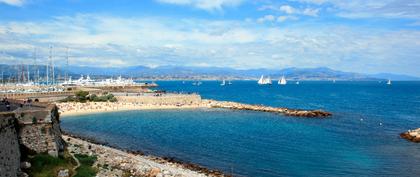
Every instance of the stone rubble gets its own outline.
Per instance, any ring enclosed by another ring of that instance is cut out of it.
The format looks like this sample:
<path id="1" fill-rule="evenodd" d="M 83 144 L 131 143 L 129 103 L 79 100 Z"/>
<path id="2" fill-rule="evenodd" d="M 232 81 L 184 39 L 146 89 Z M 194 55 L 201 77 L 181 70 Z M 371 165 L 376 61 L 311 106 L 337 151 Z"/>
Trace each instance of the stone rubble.
<path id="1" fill-rule="evenodd" d="M 222 173 L 210 170 L 191 170 L 187 168 L 183 164 L 171 162 L 157 157 L 146 156 L 138 154 L 129 153 L 105 146 L 96 144 L 66 135 L 63 135 L 64 140 L 68 143 L 68 151 L 72 154 L 84 154 L 97 156 L 97 162 L 93 165 L 99 169 L 97 176 L 122 176 L 125 174 L 129 174 L 129 176 L 166 177 L 176 176 L 177 177 L 194 177 L 217 176 L 224 176 Z"/>
<path id="2" fill-rule="evenodd" d="M 331 113 L 321 110 L 297 110 L 285 108 L 269 107 L 271 106 L 255 105 L 245 104 L 234 102 L 222 101 L 208 100 L 211 107 L 216 108 L 223 108 L 239 110 L 248 110 L 266 112 L 279 113 L 283 114 L 287 116 L 304 117 L 327 117 L 332 115 Z"/>

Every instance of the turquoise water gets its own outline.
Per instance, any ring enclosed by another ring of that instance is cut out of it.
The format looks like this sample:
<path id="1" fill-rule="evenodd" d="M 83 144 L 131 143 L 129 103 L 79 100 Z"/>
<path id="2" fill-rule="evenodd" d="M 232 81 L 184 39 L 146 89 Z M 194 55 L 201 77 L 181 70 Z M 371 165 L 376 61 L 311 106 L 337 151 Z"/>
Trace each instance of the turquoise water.
<path id="1" fill-rule="evenodd" d="M 205 82 L 200 86 L 192 86 L 191 82 L 167 81 L 158 83 L 162 89 L 171 91 L 198 92 L 205 98 L 236 101 L 248 103 L 297 108 L 317 109 L 321 108 L 333 112 L 334 116 L 327 119 L 311 119 L 287 117 L 269 113 L 215 109 L 183 110 L 161 110 L 133 111 L 75 116 L 62 119 L 62 129 L 71 133 L 95 139 L 122 148 L 142 151 L 152 155 L 175 157 L 183 161 L 196 163 L 209 168 L 221 170 L 228 174 L 232 173 L 236 176 L 420 176 L 420 144 L 412 143 L 400 138 L 399 133 L 420 126 L 420 82 L 395 82 L 390 86 L 374 82 L 338 82 L 334 84 L 330 82 L 303 82 L 299 85 L 273 86 L 258 86 L 252 81 L 235 81 L 231 86 L 219 87 L 220 82 Z"/>

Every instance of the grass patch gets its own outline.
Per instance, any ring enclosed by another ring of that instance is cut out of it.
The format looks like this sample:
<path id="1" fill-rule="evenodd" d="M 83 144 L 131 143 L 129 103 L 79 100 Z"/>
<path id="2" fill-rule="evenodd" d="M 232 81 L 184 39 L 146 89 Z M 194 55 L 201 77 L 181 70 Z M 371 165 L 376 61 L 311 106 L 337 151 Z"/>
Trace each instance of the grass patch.
<path id="1" fill-rule="evenodd" d="M 55 177 L 57 174 L 59 170 L 65 169 L 69 169 L 69 173 L 71 174 L 71 170 L 74 166 L 74 165 L 71 158 L 66 153 L 64 156 L 56 157 L 51 156 L 47 154 L 38 154 L 28 160 L 31 162 L 31 167 L 29 171 L 29 175 L 35 177 Z"/>
<path id="2" fill-rule="evenodd" d="M 78 173 L 73 177 L 92 177 L 96 176 L 97 170 L 96 168 L 92 167 L 92 165 L 96 162 L 97 158 L 96 156 L 90 156 L 82 154 L 75 154 L 75 157 L 79 160 L 80 164 L 80 167 L 76 169 L 76 173 Z"/>

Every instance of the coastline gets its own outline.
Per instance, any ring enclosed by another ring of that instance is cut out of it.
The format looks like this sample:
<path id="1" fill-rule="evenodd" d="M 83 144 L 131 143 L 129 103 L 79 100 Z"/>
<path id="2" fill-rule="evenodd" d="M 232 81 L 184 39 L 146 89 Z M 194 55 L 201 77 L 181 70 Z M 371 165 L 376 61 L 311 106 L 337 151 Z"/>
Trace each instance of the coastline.
<path id="1" fill-rule="evenodd" d="M 208 108 L 212 108 L 208 105 L 204 104 L 179 105 L 155 105 L 145 104 L 123 103 L 116 103 L 100 102 L 98 103 L 92 102 L 88 103 L 55 103 L 59 108 L 60 112 L 60 116 L 64 117 L 71 116 L 83 115 L 94 114 L 104 113 L 117 112 L 125 111 L 146 110 L 156 110 L 177 109 L 191 109 Z"/>
<path id="2" fill-rule="evenodd" d="M 183 162 L 173 158 L 150 156 L 152 155 L 145 155 L 141 152 L 128 151 L 102 144 L 93 140 L 69 134 L 63 132 L 62 138 L 66 141 L 70 153 L 78 153 L 98 156 L 98 160 L 95 164 L 99 170 L 97 176 L 118 176 L 125 173 L 135 176 L 172 176 L 201 177 L 207 176 L 214 177 L 228 176 L 217 170 L 210 170 L 204 167 L 195 164 Z"/>

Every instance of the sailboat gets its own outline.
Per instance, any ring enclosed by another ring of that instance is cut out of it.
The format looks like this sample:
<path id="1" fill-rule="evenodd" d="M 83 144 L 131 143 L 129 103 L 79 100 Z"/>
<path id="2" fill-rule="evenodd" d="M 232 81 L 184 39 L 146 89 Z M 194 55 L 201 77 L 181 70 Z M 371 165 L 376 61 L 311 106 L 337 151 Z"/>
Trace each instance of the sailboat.
<path id="1" fill-rule="evenodd" d="M 287 83 L 287 81 L 283 75 L 280 80 L 278 82 L 279 85 L 286 85 Z"/>
<path id="2" fill-rule="evenodd" d="M 299 81 L 296 81 L 296 85 L 299 85 L 300 84 Z"/>
<path id="3" fill-rule="evenodd" d="M 271 78 L 270 77 L 264 78 L 264 75 L 262 75 L 260 79 L 259 79 L 257 83 L 260 85 L 271 85 L 272 83 Z"/>
<path id="4" fill-rule="evenodd" d="M 230 81 L 228 81 L 228 85 L 232 85 L 232 82 Z"/>
<path id="5" fill-rule="evenodd" d="M 391 85 L 392 84 L 390 79 L 389 79 L 386 84 L 389 85 Z"/>
<path id="6" fill-rule="evenodd" d="M 227 85 L 226 84 L 226 81 L 224 79 L 220 85 L 223 86 Z"/>

